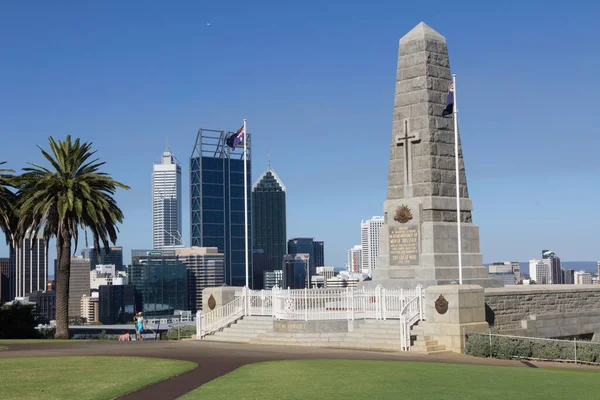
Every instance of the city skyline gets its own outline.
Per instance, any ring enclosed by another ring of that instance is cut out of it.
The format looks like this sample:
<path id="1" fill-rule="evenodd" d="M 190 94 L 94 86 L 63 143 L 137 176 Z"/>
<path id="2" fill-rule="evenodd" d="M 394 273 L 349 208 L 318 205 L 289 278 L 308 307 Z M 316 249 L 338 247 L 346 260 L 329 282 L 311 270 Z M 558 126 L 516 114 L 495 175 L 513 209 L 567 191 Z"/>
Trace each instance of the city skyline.
<path id="1" fill-rule="evenodd" d="M 126 216 L 117 245 L 131 249 L 151 246 L 151 197 L 146 166 L 169 135 L 174 154 L 188 155 L 199 126 L 236 130 L 240 119 L 247 118 L 254 136 L 254 175 L 266 168 L 268 147 L 288 190 L 288 237 L 317 237 L 328 244 L 326 264 L 341 267 L 346 263 L 346 250 L 360 240 L 354 228 L 357 220 L 382 213 L 389 155 L 388 142 L 393 101 L 394 53 L 399 37 L 421 20 L 437 28 L 451 43 L 453 70 L 457 73 L 461 102 L 460 128 L 475 217 L 481 229 L 481 250 L 486 264 L 500 259 L 529 260 L 544 246 L 559 251 L 563 260 L 596 260 L 600 257 L 593 243 L 599 229 L 590 222 L 600 218 L 600 211 L 591 207 L 564 208 L 573 194 L 590 199 L 597 197 L 599 189 L 586 183 L 598 176 L 600 165 L 592 150 L 600 144 L 599 136 L 587 134 L 593 126 L 595 82 L 589 80 L 598 55 L 587 52 L 596 34 L 593 5 L 575 21 L 564 21 L 562 6 L 550 5 L 542 11 L 528 4 L 505 8 L 512 32 L 506 37 L 506 23 L 486 16 L 486 12 L 458 4 L 451 20 L 423 5 L 407 11 L 395 3 L 367 10 L 352 4 L 335 15 L 328 10 L 314 20 L 316 31 L 300 35 L 280 33 L 302 31 L 307 11 L 276 19 L 261 6 L 248 11 L 249 15 L 229 15 L 227 24 L 269 22 L 264 31 L 228 32 L 215 20 L 210 31 L 198 31 L 193 6 L 184 14 L 165 14 L 179 18 L 178 30 L 172 31 L 172 22 L 161 22 L 136 30 L 108 29 L 109 23 L 134 14 L 130 5 L 118 16 L 97 4 L 78 19 L 98 27 L 99 33 L 83 45 L 72 13 L 58 15 L 63 32 L 53 31 L 41 10 L 28 12 L 27 24 L 15 25 L 12 17 L 26 11 L 19 4 L 5 8 L 0 31 L 16 39 L 8 47 L 3 81 L 1 138 L 18 137 L 28 145 L 13 145 L 0 159 L 8 161 L 7 167 L 19 170 L 28 162 L 43 161 L 34 144 L 44 145 L 49 134 L 61 138 L 67 132 L 92 142 L 108 172 L 133 188 L 116 196 Z M 586 56 L 586 62 L 575 64 L 552 55 L 552 48 L 565 46 Z M 237 54 L 253 55 L 242 65 L 219 66 L 198 61 L 209 57 L 234 59 Z M 547 99 L 553 96 L 563 99 L 560 119 L 547 124 Z M 86 52 L 90 45 L 101 50 L 70 64 L 57 55 Z M 309 42 L 318 44 L 307 49 L 302 61 L 287 50 Z M 356 33 L 351 16 L 358 12 L 366 18 L 364 32 Z M 534 154 L 561 154 L 551 163 L 532 163 Z M 225 96 L 237 75 L 235 92 L 252 94 L 251 103 L 243 96 Z M 338 61 L 351 51 L 357 62 L 340 69 Z M 57 44 L 49 47 L 35 39 L 41 30 Z M 183 214 L 183 238 L 191 238 L 189 215 Z M 189 186 L 183 185 L 183 210 L 189 209 Z M 182 46 L 164 46 L 157 55 L 156 38 Z M 221 5 L 213 5 L 202 13 L 226 13 Z M 41 75 L 33 53 L 47 61 Z M 334 31 L 324 22 L 335 17 L 339 23 Z M 555 182 L 551 196 L 539 195 L 548 190 L 547 181 Z M 275 50 L 277 58 L 261 51 L 263 45 Z M 184 183 L 190 179 L 187 165 L 181 173 Z M 1 241 L 0 256 L 8 256 L 8 248 Z M 474 18 L 485 18 L 485 28 L 473 23 Z M 148 21 L 157 21 L 158 12 L 148 14 Z M 130 43 L 136 43 L 136 56 L 130 55 Z M 302 157 L 291 162 L 290 149 Z M 485 48 L 474 60 L 473 48 Z M 344 132 L 345 140 L 329 132 Z M 48 257 L 56 257 L 51 242 Z M 160 61 L 188 59 L 186 63 Z"/>

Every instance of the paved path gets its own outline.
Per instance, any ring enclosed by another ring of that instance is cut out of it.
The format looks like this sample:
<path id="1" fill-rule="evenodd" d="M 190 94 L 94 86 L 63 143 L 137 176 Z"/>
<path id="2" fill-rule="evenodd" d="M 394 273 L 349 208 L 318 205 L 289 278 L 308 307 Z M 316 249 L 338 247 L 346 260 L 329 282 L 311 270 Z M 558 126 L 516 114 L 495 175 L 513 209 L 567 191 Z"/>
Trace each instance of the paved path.
<path id="1" fill-rule="evenodd" d="M 305 359 L 344 359 L 367 360 L 390 360 L 502 366 L 556 368 L 587 368 L 585 367 L 554 363 L 534 363 L 470 357 L 459 354 L 425 355 L 409 352 L 382 352 L 309 347 L 257 345 L 187 341 L 179 342 L 157 341 L 146 342 L 97 342 L 30 344 L 13 344 L 5 345 L 9 350 L 0 351 L 0 358 L 36 356 L 132 356 L 165 358 L 192 361 L 198 364 L 197 368 L 170 379 L 149 386 L 118 398 L 127 400 L 140 399 L 148 400 L 157 399 L 175 399 L 201 385 L 246 364 L 265 361 Z"/>

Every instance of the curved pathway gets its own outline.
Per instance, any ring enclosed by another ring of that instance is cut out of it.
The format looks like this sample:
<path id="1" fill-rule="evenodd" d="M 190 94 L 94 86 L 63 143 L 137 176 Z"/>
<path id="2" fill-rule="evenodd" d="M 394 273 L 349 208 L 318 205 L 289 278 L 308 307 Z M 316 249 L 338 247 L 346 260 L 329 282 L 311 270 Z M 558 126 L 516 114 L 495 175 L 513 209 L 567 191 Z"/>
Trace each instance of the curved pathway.
<path id="1" fill-rule="evenodd" d="M 156 383 L 129 394 L 123 395 L 118 399 L 159 399 L 164 400 L 177 398 L 203 384 L 247 364 L 266 361 L 308 359 L 338 359 L 411 361 L 502 366 L 560 368 L 587 368 L 565 364 L 520 362 L 516 361 L 478 358 L 456 354 L 429 355 L 407 352 L 385 352 L 322 348 L 314 347 L 255 345 L 194 341 L 173 342 L 163 341 L 149 342 L 96 342 L 32 344 L 7 344 L 8 349 L 0 352 L 0 358 L 36 356 L 127 356 L 163 358 L 192 361 L 198 364 L 197 368 L 161 382 Z"/>

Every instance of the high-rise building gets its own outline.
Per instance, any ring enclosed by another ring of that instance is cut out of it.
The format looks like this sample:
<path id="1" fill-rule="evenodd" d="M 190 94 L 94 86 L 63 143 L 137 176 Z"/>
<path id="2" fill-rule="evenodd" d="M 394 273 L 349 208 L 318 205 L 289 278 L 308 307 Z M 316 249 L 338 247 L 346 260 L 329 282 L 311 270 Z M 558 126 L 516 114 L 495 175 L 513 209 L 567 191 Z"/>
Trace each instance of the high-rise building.
<path id="1" fill-rule="evenodd" d="M 194 313 L 202 309 L 202 292 L 204 288 L 222 286 L 224 282 L 223 254 L 218 252 L 217 248 L 210 248 L 192 247 L 190 248 L 179 248 L 175 249 L 178 259 L 187 267 L 188 277 L 188 310 Z"/>
<path id="2" fill-rule="evenodd" d="M 260 290 L 264 289 L 264 274 L 267 272 L 282 268 L 282 265 L 275 265 L 273 258 L 268 255 L 261 249 L 253 249 L 252 254 L 253 277 L 252 282 L 253 283 L 252 290 Z"/>
<path id="3" fill-rule="evenodd" d="M 550 264 L 544 260 L 533 259 L 529 261 L 529 267 L 530 279 L 533 280 L 537 284 L 548 284 L 550 281 Z"/>
<path id="4" fill-rule="evenodd" d="M 520 266 L 519 262 L 504 261 L 506 262 L 498 262 L 492 263 L 489 267 L 489 274 L 493 274 L 495 276 L 489 276 L 492 277 L 501 278 L 506 282 L 504 283 L 512 285 L 520 282 Z M 501 276 L 496 276 L 496 274 L 514 274 L 514 281 L 511 281 L 509 277 Z M 511 282 L 513 283 L 506 283 Z"/>
<path id="5" fill-rule="evenodd" d="M 125 324 L 133 320 L 135 312 L 135 289 L 133 285 L 103 285 L 99 287 L 99 320 L 103 325 L 121 324 Z"/>
<path id="6" fill-rule="evenodd" d="M 316 241 L 312 238 L 293 238 L 288 241 L 288 255 L 307 254 L 309 255 L 309 277 L 316 274 L 316 267 L 324 266 L 324 242 L 320 241 Z"/>
<path id="7" fill-rule="evenodd" d="M 187 267 L 177 257 L 174 250 L 132 250 L 132 263 L 128 277 L 129 281 L 135 286 L 136 294 L 136 310 L 141 311 L 147 316 L 173 315 L 176 310 L 188 310 L 188 282 Z M 100 301 L 102 302 L 102 295 Z"/>
<path id="8" fill-rule="evenodd" d="M 253 248 L 263 250 L 268 263 L 272 266 L 271 270 L 281 268 L 286 249 L 286 187 L 270 165 L 270 155 L 268 169 L 265 170 L 252 187 L 252 230 Z M 255 270 L 255 285 L 262 284 L 263 280 L 262 273 L 259 277 Z M 257 266 L 253 264 L 256 271 Z"/>
<path id="9" fill-rule="evenodd" d="M 308 274 L 310 262 L 310 254 L 289 254 L 284 257 L 283 274 L 282 282 L 283 284 L 283 288 L 298 289 L 302 289 L 310 287 L 310 275 Z"/>
<path id="10" fill-rule="evenodd" d="M 15 286 L 14 297 L 24 297 L 33 292 L 46 290 L 48 277 L 48 258 L 46 242 L 43 238 L 42 232 L 39 232 L 37 238 L 26 238 L 21 241 L 16 248 L 11 246 L 10 253 L 10 269 L 13 276 L 12 281 Z"/>
<path id="11" fill-rule="evenodd" d="M 199 129 L 190 161 L 191 231 L 191 245 L 199 247 L 216 247 L 224 255 L 225 283 L 230 286 L 245 286 L 246 281 L 245 224 L 243 147 L 237 147 L 232 151 L 225 142 L 230 132 Z M 248 270 L 249 280 L 252 280 L 252 215 L 251 174 L 251 135 L 247 133 L 247 170 L 246 183 L 247 187 L 248 253 Z"/>
<path id="12" fill-rule="evenodd" d="M 0 258 L 0 302 L 7 302 L 13 300 L 11 297 L 10 284 L 10 276 L 11 278 L 10 269 L 10 258 Z"/>
<path id="13" fill-rule="evenodd" d="M 81 317 L 86 319 L 86 323 L 94 323 L 99 322 L 99 292 L 95 292 L 90 295 L 83 295 L 80 301 L 81 311 Z"/>
<path id="14" fill-rule="evenodd" d="M 597 262 L 597 269 L 599 277 L 600 275 L 600 261 Z"/>
<path id="15" fill-rule="evenodd" d="M 578 285 L 585 285 L 592 284 L 592 277 L 591 273 L 589 273 L 583 270 L 579 271 L 575 271 L 574 274 L 574 283 Z"/>
<path id="16" fill-rule="evenodd" d="M 384 222 L 384 217 L 380 216 L 375 216 L 370 219 L 365 221 L 361 221 L 361 235 L 362 257 L 362 271 L 353 271 L 356 272 L 361 272 L 365 274 L 371 274 L 373 270 L 377 267 L 377 261 L 379 253 L 379 231 Z"/>
<path id="17" fill-rule="evenodd" d="M 71 259 L 71 265 L 69 283 L 69 293 L 68 316 L 71 317 L 81 317 L 81 299 L 83 295 L 90 295 L 90 260 L 82 257 L 73 256 Z M 55 267 L 56 265 L 56 259 L 55 261 Z"/>
<path id="18" fill-rule="evenodd" d="M 120 271 L 124 271 L 123 258 L 123 247 L 119 246 L 113 246 L 108 249 L 108 253 L 106 252 L 106 248 L 102 248 L 99 256 L 97 251 L 92 247 L 83 249 L 81 252 L 82 257 L 90 260 L 90 268 L 91 270 L 95 269 L 97 265 L 102 264 L 110 264 L 115 265 L 116 269 Z"/>
<path id="19" fill-rule="evenodd" d="M 573 269 L 564 269 L 562 270 L 563 274 L 563 283 L 566 284 L 575 284 L 574 271 Z"/>
<path id="20" fill-rule="evenodd" d="M 170 151 L 168 145 L 166 149 L 162 154 L 159 162 L 155 163 L 153 167 L 152 182 L 152 237 L 153 249 L 163 249 L 183 246 L 182 233 L 182 208 L 181 185 L 181 166 L 175 157 Z"/>
<path id="21" fill-rule="evenodd" d="M 27 298 L 29 302 L 35 303 L 34 314 L 38 323 L 45 324 L 49 324 L 51 321 L 56 319 L 56 291 L 51 291 L 42 290 L 40 291 L 35 291 L 28 294 Z"/>
<path id="22" fill-rule="evenodd" d="M 348 251 L 348 260 L 347 271 L 355 273 L 362 272 L 363 261 L 362 254 L 362 245 L 356 245 Z"/>
<path id="23" fill-rule="evenodd" d="M 273 289 L 273 287 L 277 286 L 281 288 L 283 285 L 283 270 L 276 270 L 272 271 L 266 271 L 263 276 L 264 276 L 264 290 L 269 290 Z"/>
<path id="24" fill-rule="evenodd" d="M 562 280 L 563 276 L 561 266 L 561 261 L 559 257 L 552 251 L 548 250 L 543 250 L 543 261 L 549 265 L 550 269 L 550 283 L 555 284 L 562 284 L 563 282 Z"/>

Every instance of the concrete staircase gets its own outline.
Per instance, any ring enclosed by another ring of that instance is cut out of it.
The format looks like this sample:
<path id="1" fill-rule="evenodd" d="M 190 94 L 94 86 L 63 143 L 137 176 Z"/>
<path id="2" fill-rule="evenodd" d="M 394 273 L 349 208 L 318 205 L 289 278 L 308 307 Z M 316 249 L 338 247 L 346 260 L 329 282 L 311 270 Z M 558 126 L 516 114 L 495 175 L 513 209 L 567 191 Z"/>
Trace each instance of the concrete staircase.
<path id="1" fill-rule="evenodd" d="M 303 333 L 276 332 L 271 330 L 261 334 L 257 337 L 250 340 L 250 343 L 259 344 L 282 345 L 289 346 L 287 345 L 324 347 L 339 347 L 347 333 L 343 332 Z"/>
<path id="2" fill-rule="evenodd" d="M 401 351 L 400 340 L 400 322 L 397 320 L 365 320 L 359 322 L 352 332 L 347 332 L 340 346 L 346 348 L 369 349 L 378 350 L 397 351 Z"/>
<path id="3" fill-rule="evenodd" d="M 414 325 L 411 329 L 411 351 L 432 355 L 433 354 L 441 354 L 452 353 L 452 350 L 447 350 L 445 345 L 440 345 L 437 340 L 432 340 L 431 336 L 424 336 L 424 326 Z"/>
<path id="4" fill-rule="evenodd" d="M 272 331 L 274 319 L 272 317 L 252 316 L 246 316 L 240 319 L 219 331 L 213 333 L 213 334 L 205 336 L 203 340 L 210 341 L 225 342 L 248 343 L 260 335 L 268 331 Z"/>

